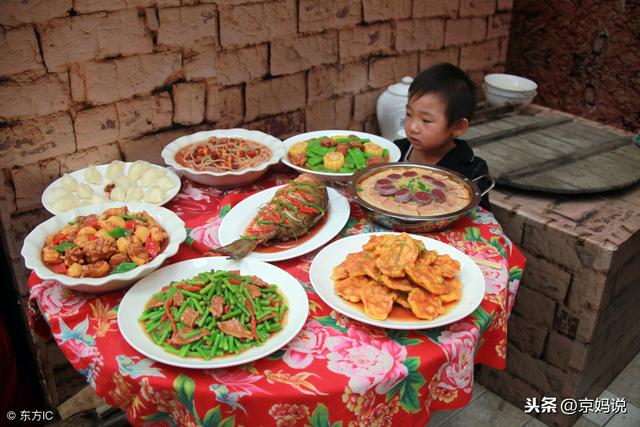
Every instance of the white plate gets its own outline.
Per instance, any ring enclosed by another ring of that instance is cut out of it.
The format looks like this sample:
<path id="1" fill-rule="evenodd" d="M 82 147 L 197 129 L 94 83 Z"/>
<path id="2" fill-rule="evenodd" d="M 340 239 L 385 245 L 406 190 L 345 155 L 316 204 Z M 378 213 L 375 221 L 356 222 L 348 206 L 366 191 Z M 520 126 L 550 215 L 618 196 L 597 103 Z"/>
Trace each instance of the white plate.
<path id="1" fill-rule="evenodd" d="M 25 260 L 26 267 L 34 271 L 39 278 L 56 280 L 65 286 L 77 291 L 94 293 L 105 292 L 129 286 L 137 280 L 161 266 L 163 262 L 177 253 L 180 245 L 186 238 L 184 223 L 176 214 L 168 209 L 147 204 L 128 202 L 112 202 L 104 205 L 88 206 L 74 209 L 63 214 L 57 215 L 40 224 L 25 238 L 21 254 Z M 112 274 L 98 278 L 76 278 L 54 272 L 43 263 L 41 253 L 44 246 L 46 237 L 60 231 L 78 216 L 84 216 L 92 214 L 100 215 L 108 208 L 127 207 L 131 213 L 145 211 L 158 222 L 169 236 L 169 240 L 165 249 L 149 262 L 124 273 Z"/>
<path id="2" fill-rule="evenodd" d="M 389 151 L 389 162 L 392 163 L 398 162 L 401 154 L 399 149 L 393 142 L 381 137 L 377 135 L 367 133 L 348 130 L 324 130 L 304 133 L 289 138 L 284 141 L 285 149 L 285 154 L 281 161 L 288 166 L 302 173 L 309 173 L 317 176 L 327 181 L 347 182 L 354 173 L 338 173 L 315 171 L 307 168 L 294 165 L 288 159 L 288 152 L 290 148 L 294 143 L 322 136 L 349 135 L 355 135 L 361 138 L 368 138 L 373 142 L 385 148 Z"/>
<path id="3" fill-rule="evenodd" d="M 104 195 L 104 186 L 114 182 L 107 177 L 107 171 L 109 164 L 95 165 L 103 178 L 102 184 L 93 184 L 86 182 L 85 175 L 86 168 L 75 171 L 68 174 L 76 179 L 79 184 L 88 184 L 92 189 L 96 195 Z M 164 167 L 156 165 L 150 163 L 151 166 L 162 170 L 174 185 L 170 190 L 167 190 L 165 198 L 159 203 L 152 204 L 160 207 L 169 201 L 179 192 L 181 185 L 180 179 L 175 173 Z M 60 187 L 60 183 L 62 176 L 45 188 L 41 200 L 43 205 L 46 210 L 55 215 L 63 214 L 65 212 L 55 209 L 49 199 L 50 194 L 55 188 Z M 125 177 L 133 162 L 123 162 Z M 105 199 L 103 203 L 111 203 L 118 202 L 113 200 Z M 83 206 L 94 206 L 102 203 L 91 203 Z M 142 190 L 147 190 L 151 187 L 146 187 Z"/>
<path id="4" fill-rule="evenodd" d="M 195 182 L 220 188 L 230 188 L 248 184 L 256 180 L 266 172 L 271 165 L 277 164 L 285 153 L 284 146 L 281 140 L 263 132 L 239 128 L 237 129 L 222 129 L 198 132 L 193 134 L 183 136 L 173 141 L 164 147 L 161 154 L 166 164 L 174 168 L 180 174 Z M 207 141 L 210 137 L 234 137 L 254 141 L 267 146 L 272 151 L 272 157 L 268 160 L 253 167 L 248 167 L 240 170 L 219 172 L 209 171 L 200 171 L 180 165 L 175 159 L 179 150 L 188 145 Z"/>
<path id="5" fill-rule="evenodd" d="M 188 368 L 219 368 L 240 365 L 262 358 L 281 348 L 296 336 L 306 321 L 308 313 L 308 301 L 306 293 L 298 281 L 282 269 L 260 261 L 245 259 L 239 261 L 226 259 L 225 257 L 208 257 L 188 260 L 162 268 L 140 280 L 126 293 L 119 306 L 118 313 L 118 326 L 126 341 L 139 352 L 152 359 L 169 365 Z M 213 270 L 240 270 L 242 275 L 255 275 L 271 284 L 275 284 L 288 301 L 288 314 L 287 321 L 283 329 L 270 337 L 260 346 L 248 349 L 238 354 L 206 360 L 198 358 L 184 358 L 167 352 L 151 340 L 145 332 L 138 319 L 142 315 L 145 305 L 152 295 L 172 281 L 190 278 L 202 272 Z"/>
<path id="6" fill-rule="evenodd" d="M 401 234 L 399 233 L 370 233 L 352 236 L 339 240 L 323 248 L 314 259 L 310 268 L 310 280 L 320 297 L 331 307 L 337 311 L 353 319 L 372 325 L 392 329 L 425 329 L 437 327 L 449 324 L 461 319 L 472 313 L 482 302 L 485 290 L 485 281 L 481 270 L 469 257 L 462 252 L 446 244 L 436 240 L 417 235 L 409 234 L 412 238 L 422 241 L 427 249 L 436 250 L 441 254 L 447 254 L 461 263 L 461 269 L 458 276 L 462 284 L 462 294 L 461 298 L 452 309 L 443 315 L 433 320 L 405 321 L 386 320 L 382 321 L 373 319 L 334 293 L 333 281 L 330 277 L 333 268 L 344 260 L 349 253 L 362 251 L 362 247 L 372 235 L 389 234 Z"/>
<path id="7" fill-rule="evenodd" d="M 246 256 L 258 260 L 271 262 L 290 259 L 307 253 L 323 245 L 337 235 L 347 222 L 350 214 L 350 207 L 346 198 L 332 188 L 327 188 L 329 197 L 328 206 L 328 220 L 315 235 L 298 246 L 277 252 L 264 253 L 260 252 L 253 252 Z M 283 185 L 264 190 L 245 199 L 239 203 L 224 217 L 218 231 L 220 244 L 225 245 L 239 239 L 251 220 L 255 217 L 259 207 L 273 198 L 276 192 Z M 284 246 L 289 242 L 283 242 Z"/>

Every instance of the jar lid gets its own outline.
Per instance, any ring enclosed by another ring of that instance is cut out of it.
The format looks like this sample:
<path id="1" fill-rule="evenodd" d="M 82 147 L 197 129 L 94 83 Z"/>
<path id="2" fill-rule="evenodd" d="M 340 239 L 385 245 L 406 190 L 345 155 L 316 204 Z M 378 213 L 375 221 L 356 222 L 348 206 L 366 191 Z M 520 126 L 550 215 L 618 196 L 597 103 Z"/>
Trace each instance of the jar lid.
<path id="1" fill-rule="evenodd" d="M 409 76 L 404 76 L 399 83 L 396 83 L 388 86 L 388 91 L 395 95 L 406 97 L 408 97 L 408 93 L 410 85 L 413 81 L 413 78 Z"/>

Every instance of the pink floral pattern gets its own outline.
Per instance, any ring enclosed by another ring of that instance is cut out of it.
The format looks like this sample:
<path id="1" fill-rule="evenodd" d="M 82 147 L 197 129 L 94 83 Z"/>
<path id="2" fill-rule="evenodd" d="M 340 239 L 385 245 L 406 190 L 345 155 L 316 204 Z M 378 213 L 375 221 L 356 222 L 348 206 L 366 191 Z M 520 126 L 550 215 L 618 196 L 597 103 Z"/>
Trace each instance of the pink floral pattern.
<path id="1" fill-rule="evenodd" d="M 315 320 L 308 323 L 294 339 L 286 346 L 286 350 L 283 356 L 283 360 L 286 364 L 295 369 L 302 369 L 306 368 L 312 363 L 314 359 L 325 359 L 327 351 L 326 342 L 330 335 L 330 331 Z"/>
<path id="2" fill-rule="evenodd" d="M 64 286 L 60 283 L 54 280 L 45 280 L 31 289 L 31 298 L 37 300 L 42 310 L 53 315 L 72 315 L 78 313 L 85 305 L 88 301 L 94 299 L 89 299 L 82 294 L 72 291 Z"/>
<path id="3" fill-rule="evenodd" d="M 362 394 L 374 387 L 377 394 L 384 394 L 407 375 L 408 371 L 403 362 L 407 355 L 406 348 L 389 338 L 382 339 L 373 337 L 362 330 L 355 328 L 349 328 L 346 337 L 342 335 L 328 338 L 326 342 L 330 352 L 327 356 L 328 362 L 327 366 L 329 370 L 350 377 L 349 386 L 354 392 Z"/>

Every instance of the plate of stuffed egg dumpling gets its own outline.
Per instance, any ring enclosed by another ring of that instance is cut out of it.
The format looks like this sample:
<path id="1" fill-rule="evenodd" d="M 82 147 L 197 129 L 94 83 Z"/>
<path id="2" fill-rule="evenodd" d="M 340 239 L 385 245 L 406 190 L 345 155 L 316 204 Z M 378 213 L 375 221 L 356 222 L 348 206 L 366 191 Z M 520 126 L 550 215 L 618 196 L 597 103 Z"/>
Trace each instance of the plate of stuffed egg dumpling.
<path id="1" fill-rule="evenodd" d="M 173 172 L 163 167 L 140 160 L 133 162 L 124 162 L 117 159 L 108 164 L 93 165 L 64 175 L 53 182 L 45 189 L 42 195 L 42 203 L 46 210 L 55 215 L 63 213 L 78 207 L 117 201 L 143 202 L 159 206 L 165 204 L 175 196 L 180 189 L 181 183 L 180 178 Z"/>

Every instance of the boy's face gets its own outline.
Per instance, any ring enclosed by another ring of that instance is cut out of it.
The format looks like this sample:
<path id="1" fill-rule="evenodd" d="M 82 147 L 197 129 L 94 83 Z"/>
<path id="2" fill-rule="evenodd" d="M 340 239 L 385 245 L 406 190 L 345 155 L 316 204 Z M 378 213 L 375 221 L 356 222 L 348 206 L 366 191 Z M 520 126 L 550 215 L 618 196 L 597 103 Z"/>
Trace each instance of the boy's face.
<path id="1" fill-rule="evenodd" d="M 453 138 L 460 135 L 465 132 L 460 133 L 457 126 L 449 126 L 446 117 L 446 104 L 439 95 L 429 93 L 422 96 L 412 98 L 407 105 L 404 127 L 407 136 L 414 149 L 427 152 L 437 152 L 442 149 L 453 143 Z"/>

